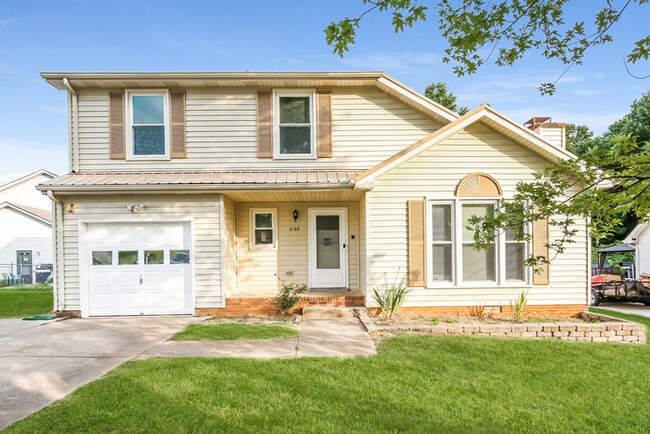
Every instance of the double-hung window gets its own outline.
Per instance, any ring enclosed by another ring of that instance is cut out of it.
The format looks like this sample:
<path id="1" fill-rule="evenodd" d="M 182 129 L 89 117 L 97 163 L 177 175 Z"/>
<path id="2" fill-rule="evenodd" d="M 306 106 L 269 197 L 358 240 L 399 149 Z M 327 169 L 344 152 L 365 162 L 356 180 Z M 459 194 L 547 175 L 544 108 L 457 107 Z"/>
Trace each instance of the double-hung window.
<path id="1" fill-rule="evenodd" d="M 275 106 L 274 127 L 275 135 L 274 158 L 308 158 L 316 156 L 315 149 L 316 138 L 315 133 L 315 96 L 313 92 L 276 92 L 274 100 Z"/>
<path id="2" fill-rule="evenodd" d="M 127 93 L 128 98 L 127 111 L 128 133 L 127 131 L 128 156 L 133 159 L 162 158 L 169 158 L 169 137 L 170 133 L 168 116 L 169 110 L 169 97 L 167 91 L 131 91 Z"/>
<path id="3" fill-rule="evenodd" d="M 473 216 L 482 217 L 494 216 L 497 204 L 496 200 L 476 200 L 457 199 L 450 201 L 429 201 L 427 210 L 428 230 L 428 267 L 429 285 L 434 286 L 454 285 L 461 286 L 526 284 L 529 276 L 522 264 L 527 254 L 528 244 L 524 241 L 519 241 L 525 226 L 496 235 L 494 242 L 482 249 L 476 249 L 474 245 L 474 233 L 468 227 L 470 220 Z"/>
<path id="4" fill-rule="evenodd" d="M 273 247 L 276 245 L 277 233 L 276 223 L 277 219 L 275 209 L 250 209 L 251 231 L 251 247 L 262 247 L 266 246 Z"/>

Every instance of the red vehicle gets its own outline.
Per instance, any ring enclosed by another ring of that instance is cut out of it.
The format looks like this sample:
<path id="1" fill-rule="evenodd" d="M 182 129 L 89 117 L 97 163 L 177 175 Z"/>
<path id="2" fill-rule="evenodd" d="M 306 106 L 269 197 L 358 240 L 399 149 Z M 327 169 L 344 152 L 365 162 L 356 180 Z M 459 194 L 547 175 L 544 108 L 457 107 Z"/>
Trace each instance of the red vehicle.
<path id="1" fill-rule="evenodd" d="M 592 277 L 591 301 L 591 305 L 596 306 L 602 301 L 636 302 L 645 304 L 646 306 L 650 306 L 650 276 L 643 275 L 638 279 L 621 279 L 619 275 L 600 274 Z"/>

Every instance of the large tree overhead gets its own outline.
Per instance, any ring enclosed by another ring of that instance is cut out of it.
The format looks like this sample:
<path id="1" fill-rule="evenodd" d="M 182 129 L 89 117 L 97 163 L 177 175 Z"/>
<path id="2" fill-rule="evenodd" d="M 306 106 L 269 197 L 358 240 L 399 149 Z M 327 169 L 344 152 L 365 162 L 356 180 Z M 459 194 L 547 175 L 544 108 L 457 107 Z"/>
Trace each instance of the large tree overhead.
<path id="1" fill-rule="evenodd" d="M 440 35 L 447 40 L 443 62 L 453 63 L 453 71 L 458 76 L 475 73 L 484 63 L 491 61 L 499 66 L 512 65 L 523 57 L 530 49 L 547 58 L 559 60 L 566 68 L 554 80 L 540 84 L 539 89 L 542 94 L 554 94 L 556 82 L 574 65 L 581 64 L 589 48 L 613 41 L 613 31 L 623 14 L 648 14 L 647 0 L 579 0 L 572 3 L 567 0 L 435 0 L 425 2 L 433 5 L 432 9 L 416 0 L 362 0 L 365 10 L 357 17 L 347 17 L 331 24 L 325 29 L 326 40 L 336 54 L 343 56 L 355 42 L 357 30 L 366 14 L 375 12 L 392 14 L 392 25 L 395 32 L 400 32 L 420 21 L 424 21 L 432 15 L 437 13 Z M 648 29 L 642 28 L 638 39 L 626 57 L 627 62 L 634 63 L 640 60 L 648 60 L 650 53 L 650 35 L 644 34 Z M 565 17 L 570 7 L 585 8 L 584 2 L 601 4 L 587 25 L 585 21 L 566 22 Z"/>
<path id="2" fill-rule="evenodd" d="M 442 82 L 434 82 L 427 86 L 423 94 L 428 98 L 461 115 L 466 114 L 469 110 L 469 108 L 465 106 L 458 106 L 456 102 L 457 98 L 448 88 L 446 83 Z"/>

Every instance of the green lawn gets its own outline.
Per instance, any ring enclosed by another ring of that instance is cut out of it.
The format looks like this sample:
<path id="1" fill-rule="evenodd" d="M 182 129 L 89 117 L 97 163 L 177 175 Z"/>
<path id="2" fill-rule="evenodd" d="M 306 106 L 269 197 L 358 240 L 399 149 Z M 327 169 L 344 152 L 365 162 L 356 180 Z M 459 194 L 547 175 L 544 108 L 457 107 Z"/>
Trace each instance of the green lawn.
<path id="1" fill-rule="evenodd" d="M 252 324 L 238 323 L 205 323 L 201 324 L 191 324 L 184 330 L 174 335 L 173 340 L 183 341 L 212 340 L 268 339 L 279 338 L 289 338 L 298 336 L 298 329 L 293 327 L 280 325 Z"/>
<path id="2" fill-rule="evenodd" d="M 8 318 L 32 316 L 51 312 L 53 308 L 53 294 L 51 286 L 43 285 L 36 285 L 32 286 L 8 287 L 0 288 L 0 318 Z"/>
<path id="3" fill-rule="evenodd" d="M 650 346 L 447 336 L 402 336 L 384 340 L 376 357 L 347 359 L 327 358 L 278 359 L 266 360 L 190 358 L 131 361 L 53 405 L 14 425 L 8 432 L 314 432 L 393 432 L 460 433 L 471 432 L 512 433 L 567 432 L 630 433 L 647 432 L 650 424 Z"/>

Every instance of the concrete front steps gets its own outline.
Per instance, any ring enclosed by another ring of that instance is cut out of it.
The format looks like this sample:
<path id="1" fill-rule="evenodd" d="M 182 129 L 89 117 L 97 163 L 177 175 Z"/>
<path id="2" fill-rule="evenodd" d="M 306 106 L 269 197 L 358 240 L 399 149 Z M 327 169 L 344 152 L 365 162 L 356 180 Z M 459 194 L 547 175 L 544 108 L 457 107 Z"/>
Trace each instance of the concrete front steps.
<path id="1" fill-rule="evenodd" d="M 274 297 L 227 297 L 225 308 L 207 308 L 197 309 L 196 316 L 202 316 L 213 315 L 217 316 L 240 315 L 273 315 L 277 313 L 278 309 L 278 304 Z M 292 310 L 299 312 L 307 308 L 317 307 L 324 308 L 352 308 L 360 309 L 364 308 L 365 302 L 365 296 L 357 294 L 351 295 L 302 295 L 300 303 Z"/>

